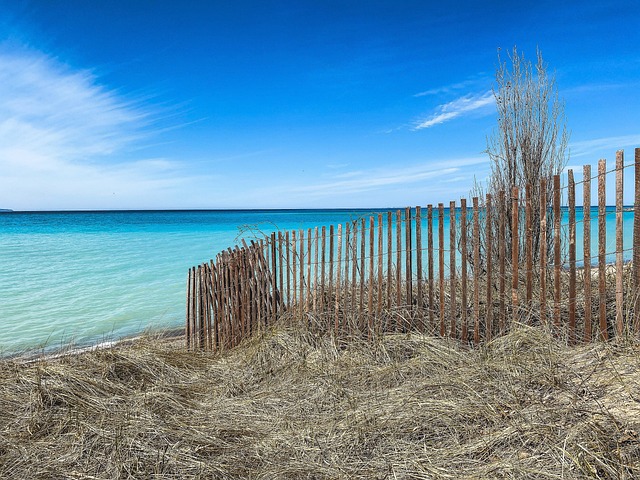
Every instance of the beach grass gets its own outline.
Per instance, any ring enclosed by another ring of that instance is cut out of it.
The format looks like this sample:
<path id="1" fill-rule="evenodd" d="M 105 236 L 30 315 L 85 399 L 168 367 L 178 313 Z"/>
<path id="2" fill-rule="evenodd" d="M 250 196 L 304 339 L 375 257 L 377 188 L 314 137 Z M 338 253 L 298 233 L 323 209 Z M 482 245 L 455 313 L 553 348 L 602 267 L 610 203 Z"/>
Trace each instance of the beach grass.
<path id="1" fill-rule="evenodd" d="M 568 347 L 543 329 L 521 326 L 481 347 L 468 348 L 453 340 L 417 334 L 388 334 L 371 341 L 353 339 L 343 343 L 291 325 L 275 327 L 225 353 L 187 352 L 181 341 L 148 335 L 132 342 L 66 356 L 35 360 L 5 359 L 0 362 L 0 479 L 118 478 L 304 478 L 385 479 L 538 478 L 563 479 L 594 478 L 621 479 L 640 478 L 640 345 L 628 340 Z"/>

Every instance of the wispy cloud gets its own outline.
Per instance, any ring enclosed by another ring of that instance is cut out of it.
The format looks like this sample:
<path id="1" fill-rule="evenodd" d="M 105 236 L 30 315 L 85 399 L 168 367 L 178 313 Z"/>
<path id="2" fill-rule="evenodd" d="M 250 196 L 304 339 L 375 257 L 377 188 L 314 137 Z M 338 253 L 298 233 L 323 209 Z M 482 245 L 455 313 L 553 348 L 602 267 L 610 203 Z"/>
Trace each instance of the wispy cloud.
<path id="1" fill-rule="evenodd" d="M 157 112 L 142 102 L 100 85 L 98 78 L 91 71 L 74 69 L 43 53 L 27 49 L 9 49 L 0 46 L 0 174 L 0 206 L 17 209 L 70 208 L 127 208 L 162 198 L 187 179 L 179 172 L 180 164 L 165 158 L 143 158 L 139 149 L 156 128 L 154 121 Z M 130 155 L 135 150 L 137 157 Z"/>
<path id="2" fill-rule="evenodd" d="M 338 194 L 342 196 L 377 190 L 383 191 L 389 187 L 399 187 L 411 185 L 431 179 L 436 179 L 440 181 L 459 180 L 459 174 L 464 167 L 486 163 L 486 158 L 480 157 L 474 157 L 445 161 L 433 162 L 402 168 L 361 170 L 334 175 L 329 181 L 321 183 L 292 188 L 288 190 L 294 193 L 302 193 L 307 196 L 326 197 Z"/>
<path id="3" fill-rule="evenodd" d="M 482 109 L 493 104 L 494 100 L 493 93 L 490 91 L 480 94 L 472 95 L 467 95 L 445 104 L 438 106 L 435 111 L 428 118 L 421 120 L 414 125 L 413 130 L 420 130 L 432 127 L 462 116 L 474 111 Z"/>
<path id="4" fill-rule="evenodd" d="M 602 153 L 602 151 L 609 151 L 612 155 L 617 150 L 627 147 L 636 147 L 640 146 L 640 133 L 630 135 L 605 137 L 583 141 L 573 142 L 569 145 L 570 153 L 572 158 Z"/>
<path id="5" fill-rule="evenodd" d="M 478 88 L 482 84 L 486 85 L 490 79 L 483 73 L 471 77 L 463 81 L 437 87 L 426 90 L 413 95 L 415 97 L 431 96 L 452 93 L 471 88 Z"/>

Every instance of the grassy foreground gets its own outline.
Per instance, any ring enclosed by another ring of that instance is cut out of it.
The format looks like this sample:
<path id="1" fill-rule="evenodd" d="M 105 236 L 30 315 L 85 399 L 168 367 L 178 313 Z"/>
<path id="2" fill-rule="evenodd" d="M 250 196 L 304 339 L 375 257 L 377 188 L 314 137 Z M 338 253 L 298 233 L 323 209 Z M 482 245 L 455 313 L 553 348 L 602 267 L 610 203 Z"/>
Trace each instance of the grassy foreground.
<path id="1" fill-rule="evenodd" d="M 362 478 L 416 479 L 507 478 L 640 478 L 640 346 L 627 343 L 566 347 L 541 330 L 522 327 L 484 347 L 470 350 L 446 339 L 414 335 L 387 335 L 372 345 L 355 340 L 338 347 L 330 340 L 296 328 L 280 328 L 222 355 L 185 352 L 180 344 L 147 337 L 128 345 L 25 364 L 13 359 L 0 361 L 0 478 L 101 478 Z"/>

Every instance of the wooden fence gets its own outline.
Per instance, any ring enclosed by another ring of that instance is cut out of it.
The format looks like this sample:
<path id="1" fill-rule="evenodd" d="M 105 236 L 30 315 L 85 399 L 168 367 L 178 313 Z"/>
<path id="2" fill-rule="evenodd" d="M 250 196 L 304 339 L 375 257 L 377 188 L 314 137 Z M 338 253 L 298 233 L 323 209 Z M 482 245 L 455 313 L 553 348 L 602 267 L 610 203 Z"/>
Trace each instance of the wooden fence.
<path id="1" fill-rule="evenodd" d="M 615 169 L 607 172 L 605 159 L 599 161 L 597 177 L 592 178 L 590 166 L 583 167 L 583 182 L 575 182 L 572 169 L 568 173 L 568 185 L 561 188 L 559 175 L 548 186 L 543 178 L 538 186 L 540 203 L 532 204 L 532 186 L 491 197 L 450 202 L 447 210 L 443 204 L 389 211 L 341 225 L 275 233 L 219 253 L 213 261 L 189 269 L 186 305 L 186 347 L 215 350 L 233 347 L 258 330 L 282 318 L 295 319 L 333 335 L 365 335 L 371 337 L 384 332 L 418 331 L 447 336 L 475 344 L 506 332 L 513 323 L 544 324 L 572 343 L 640 333 L 640 317 L 635 311 L 640 283 L 640 215 L 635 215 L 640 205 L 640 148 L 636 148 L 634 162 L 625 166 L 622 151 L 617 152 Z M 623 206 L 623 175 L 628 167 L 634 167 L 634 207 Z M 606 177 L 615 174 L 615 208 L 606 207 Z M 615 248 L 607 250 L 607 218 L 615 214 Z M 632 215 L 632 245 L 625 248 L 623 215 Z M 596 218 L 592 219 L 591 183 L 597 182 Z M 583 207 L 576 207 L 576 185 L 582 185 Z M 592 240 L 597 240 L 597 256 L 592 255 Z M 597 224 L 597 239 L 591 237 L 591 231 Z M 581 230 L 582 242 L 576 235 Z"/>

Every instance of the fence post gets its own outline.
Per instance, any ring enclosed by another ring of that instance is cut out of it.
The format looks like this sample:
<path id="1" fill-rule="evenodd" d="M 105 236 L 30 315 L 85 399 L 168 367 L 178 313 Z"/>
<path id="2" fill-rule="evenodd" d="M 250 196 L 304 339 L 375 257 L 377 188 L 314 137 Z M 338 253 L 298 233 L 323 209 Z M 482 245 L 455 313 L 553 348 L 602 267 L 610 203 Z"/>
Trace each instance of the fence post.
<path id="1" fill-rule="evenodd" d="M 185 332 L 186 348 L 188 349 L 190 348 L 191 334 L 191 330 L 190 326 L 191 318 L 190 312 L 191 308 L 191 288 L 192 272 L 192 268 L 190 268 L 188 273 L 186 293 L 186 317 Z"/>
<path id="2" fill-rule="evenodd" d="M 598 202 L 599 206 L 598 215 L 598 237 L 599 247 L 598 251 L 599 275 L 599 313 L 600 335 L 601 339 L 608 340 L 607 322 L 606 315 L 606 189 L 606 160 L 601 159 L 598 164 Z"/>
<path id="3" fill-rule="evenodd" d="M 456 207 L 456 201 L 450 201 L 449 213 L 450 229 L 450 276 L 449 280 L 450 288 L 450 337 L 455 339 L 457 335 L 456 288 Z"/>
<path id="4" fill-rule="evenodd" d="M 547 289 L 546 285 L 547 275 L 547 248 L 548 244 L 547 235 L 547 182 L 545 178 L 540 178 L 540 236 L 540 296 L 540 321 L 542 325 L 546 325 L 546 297 Z"/>
<path id="5" fill-rule="evenodd" d="M 357 284 L 358 242 L 358 224 L 357 220 L 353 221 L 352 259 L 352 296 L 351 307 L 355 317 L 356 306 L 357 292 Z M 352 321 L 350 326 L 354 328 L 354 322 Z"/>
<path id="6" fill-rule="evenodd" d="M 315 252 L 314 259 L 315 257 L 314 269 L 313 308 L 314 312 L 318 312 L 318 295 L 319 273 L 320 260 L 319 257 L 319 246 L 320 242 L 319 231 L 318 227 L 315 227 L 314 231 L 315 245 Z"/>
<path id="7" fill-rule="evenodd" d="M 335 314 L 334 321 L 335 335 L 337 339 L 339 332 L 339 312 L 341 289 L 341 262 L 342 240 L 342 224 L 339 224 L 337 230 L 337 259 L 336 278 L 335 301 Z"/>
<path id="8" fill-rule="evenodd" d="M 330 301 L 334 292 L 333 278 L 334 270 L 334 236 L 335 238 L 334 226 L 330 224 L 329 233 L 329 253 L 328 290 L 329 290 L 328 297 Z M 328 312 L 332 311 L 331 310 L 331 302 L 329 301 L 327 307 Z"/>
<path id="9" fill-rule="evenodd" d="M 438 219 L 439 223 L 438 227 L 439 233 L 439 280 L 440 294 L 439 298 L 440 320 L 440 335 L 445 336 L 445 311 L 444 278 L 444 205 L 440 202 L 438 206 L 439 212 L 439 217 Z"/>
<path id="10" fill-rule="evenodd" d="M 378 250 L 377 248 L 378 253 L 377 274 L 378 275 L 377 298 L 376 315 L 380 316 L 382 310 L 383 290 L 383 215 L 378 213 Z"/>
<path id="11" fill-rule="evenodd" d="M 461 332 L 461 337 L 463 342 L 468 342 L 467 319 L 467 254 L 467 212 L 466 199 L 462 198 L 461 201 L 461 280 Z"/>
<path id="12" fill-rule="evenodd" d="M 320 295 L 319 308 L 321 312 L 324 312 L 325 306 L 325 290 L 326 268 L 326 227 L 322 225 L 321 230 L 321 259 L 320 290 Z"/>
<path id="13" fill-rule="evenodd" d="M 369 221 L 369 278 L 368 285 L 369 283 L 368 296 L 368 312 L 369 324 L 368 335 L 370 339 L 373 334 L 375 325 L 374 324 L 373 296 L 374 288 L 374 271 L 375 249 L 374 245 L 375 239 L 375 221 L 373 216 L 370 216 Z"/>
<path id="14" fill-rule="evenodd" d="M 344 255 L 345 264 L 344 273 L 344 286 L 343 293 L 344 297 L 343 310 L 345 314 L 344 317 L 345 322 L 344 323 L 343 328 L 347 327 L 347 313 L 351 311 L 353 307 L 350 292 L 351 290 L 349 285 L 351 252 L 350 253 L 351 243 L 351 222 L 346 222 L 345 226 Z"/>
<path id="15" fill-rule="evenodd" d="M 474 287 L 474 344 L 479 344 L 479 308 L 480 286 L 481 271 L 480 264 L 480 235 L 478 203 L 478 197 L 473 197 L 473 235 L 472 239 L 473 243 Z"/>
<path id="16" fill-rule="evenodd" d="M 387 214 L 387 307 L 390 312 L 392 305 L 392 294 L 393 290 L 392 285 L 392 241 L 393 237 L 392 222 L 393 224 L 392 218 L 393 216 L 391 211 L 388 211 Z"/>
<path id="17" fill-rule="evenodd" d="M 397 305 L 399 308 L 402 304 L 402 288 L 401 284 L 402 280 L 402 220 L 401 211 L 397 209 L 396 214 L 396 248 L 397 246 L 396 259 L 397 263 L 396 268 L 396 291 Z M 398 315 L 397 320 L 399 323 L 400 317 Z M 398 327 L 400 326 L 398 323 Z"/>
<path id="18" fill-rule="evenodd" d="M 591 165 L 583 165 L 583 233 L 584 270 L 583 268 L 584 279 L 583 283 L 585 303 L 584 308 L 584 321 L 585 325 L 584 338 L 584 342 L 591 342 L 592 338 L 592 287 L 591 264 L 591 169 Z"/>
<path id="19" fill-rule="evenodd" d="M 407 207 L 405 210 L 405 226 L 406 234 L 405 232 L 406 250 L 406 263 L 405 271 L 406 279 L 406 304 L 410 309 L 413 303 L 412 298 L 412 229 L 411 225 L 412 223 L 411 208 Z"/>
<path id="20" fill-rule="evenodd" d="M 309 228 L 307 234 L 307 254 L 308 258 L 307 263 L 307 296 L 305 304 L 306 311 L 309 312 L 312 305 L 313 298 L 312 281 L 312 241 L 313 237 L 311 228 Z"/>
<path id="21" fill-rule="evenodd" d="M 576 337 L 576 227 L 575 204 L 575 184 L 573 170 L 569 168 L 568 173 L 568 185 L 569 229 L 569 320 L 569 343 L 574 345 Z"/>
<path id="22" fill-rule="evenodd" d="M 278 300 L 279 294 L 277 290 L 277 271 L 278 273 L 277 264 L 277 251 L 276 236 L 275 232 L 271 234 L 271 250 L 272 270 L 271 274 L 273 279 L 273 296 L 272 300 L 273 304 L 273 313 L 274 317 L 277 315 L 279 303 Z"/>
<path id="23" fill-rule="evenodd" d="M 490 247 L 492 244 L 492 215 L 491 211 L 492 195 L 487 193 L 486 198 L 486 232 L 485 236 L 486 240 L 486 258 L 487 281 L 486 290 L 486 303 L 487 307 L 486 316 L 486 332 L 485 332 L 487 341 L 491 340 L 493 329 L 493 310 L 492 291 L 493 287 L 492 282 L 492 257 Z"/>
<path id="24" fill-rule="evenodd" d="M 525 187 L 525 217 L 526 239 L 525 249 L 526 265 L 526 302 L 528 307 L 531 308 L 532 294 L 532 283 L 533 255 L 532 212 L 531 197 L 532 199 L 532 185 L 528 183 Z"/>
<path id="25" fill-rule="evenodd" d="M 250 332 L 251 325 L 247 317 L 248 309 L 248 303 L 247 305 L 245 278 L 246 280 L 245 269 L 246 268 L 245 261 L 244 249 L 237 253 L 238 275 L 238 289 L 239 309 L 240 331 L 241 333 L 240 338 L 246 338 Z"/>
<path id="26" fill-rule="evenodd" d="M 284 263 L 283 240 L 283 236 L 281 231 L 278 231 L 278 259 L 280 267 L 278 270 L 279 277 L 280 305 L 281 310 L 285 310 L 284 287 L 284 279 L 283 272 L 285 267 Z"/>
<path id="27" fill-rule="evenodd" d="M 506 316 L 506 270 L 505 266 L 506 262 L 506 215 L 508 211 L 506 200 L 506 195 L 504 191 L 498 192 L 498 209 L 499 213 L 498 224 L 498 249 L 499 277 L 498 281 L 499 287 L 498 291 L 499 297 L 499 311 L 498 324 L 500 327 L 504 324 Z M 489 257 L 492 253 L 492 243 L 487 243 L 487 254 Z"/>
<path id="28" fill-rule="evenodd" d="M 513 187 L 512 190 L 512 269 L 512 323 L 518 322 L 519 306 L 518 290 L 519 282 L 519 275 L 518 271 L 519 257 L 519 191 L 518 187 Z M 502 334 L 505 330 L 505 326 L 503 323 L 500 327 Z"/>
<path id="29" fill-rule="evenodd" d="M 373 216 L 369 216 L 369 256 L 368 287 L 368 312 L 370 329 L 369 327 L 369 336 L 372 332 L 374 307 L 373 309 L 374 286 L 375 250 L 375 221 Z"/>
<path id="30" fill-rule="evenodd" d="M 623 180 L 624 158 L 624 152 L 620 150 L 616 152 L 616 332 L 617 336 L 621 336 L 623 332 L 623 234 Z"/>
<path id="31" fill-rule="evenodd" d="M 361 222 L 361 233 L 360 256 L 360 286 L 359 307 L 359 311 L 360 321 L 361 323 L 364 314 L 365 276 L 366 242 L 366 219 L 362 217 Z M 367 325 L 362 325 L 362 328 L 367 327 L 368 323 L 367 321 Z"/>
<path id="32" fill-rule="evenodd" d="M 561 323 L 560 319 L 561 315 L 560 305 L 561 295 L 561 241 L 560 237 L 561 233 L 561 222 L 560 197 L 561 193 L 560 188 L 560 175 L 554 175 L 553 179 L 554 183 L 553 198 L 554 222 L 554 324 L 557 331 L 560 327 Z"/>
<path id="33" fill-rule="evenodd" d="M 417 284 L 417 300 L 416 302 L 418 313 L 420 317 L 421 327 L 421 331 L 425 332 L 424 321 L 422 313 L 423 305 L 423 296 L 422 273 L 422 244 L 421 221 L 421 206 L 416 206 L 415 224 L 416 226 L 416 262 Z"/>
<path id="34" fill-rule="evenodd" d="M 637 336 L 640 332 L 640 315 L 635 313 L 636 309 L 635 307 L 640 294 L 640 214 L 637 213 L 640 211 L 640 148 L 635 148 L 635 154 L 634 171 L 635 171 L 634 194 L 634 213 L 633 236 L 633 292 L 634 298 L 633 302 L 634 308 L 634 332 Z"/>
<path id="35" fill-rule="evenodd" d="M 286 260 L 286 305 L 289 310 L 292 304 L 291 299 L 291 258 L 290 251 L 291 243 L 290 234 L 288 230 L 285 234 Z"/>
<path id="36" fill-rule="evenodd" d="M 435 301 L 434 296 L 434 277 L 433 238 L 433 208 L 430 203 L 427 207 L 427 226 L 428 248 L 428 307 L 429 327 L 435 330 L 434 326 L 433 309 Z"/>
<path id="37" fill-rule="evenodd" d="M 223 315 L 222 308 L 222 291 L 220 283 L 220 265 L 217 259 L 214 263 L 213 259 L 211 263 L 212 265 L 214 274 L 213 281 L 215 309 L 214 314 L 213 339 L 214 350 L 217 351 L 220 346 L 220 322 Z"/>
<path id="38" fill-rule="evenodd" d="M 300 284 L 299 303 L 299 315 L 300 321 L 304 317 L 305 304 L 308 293 L 305 289 L 305 247 L 304 230 L 300 229 L 299 232 L 299 240 L 300 244 L 299 251 L 299 280 Z"/>

